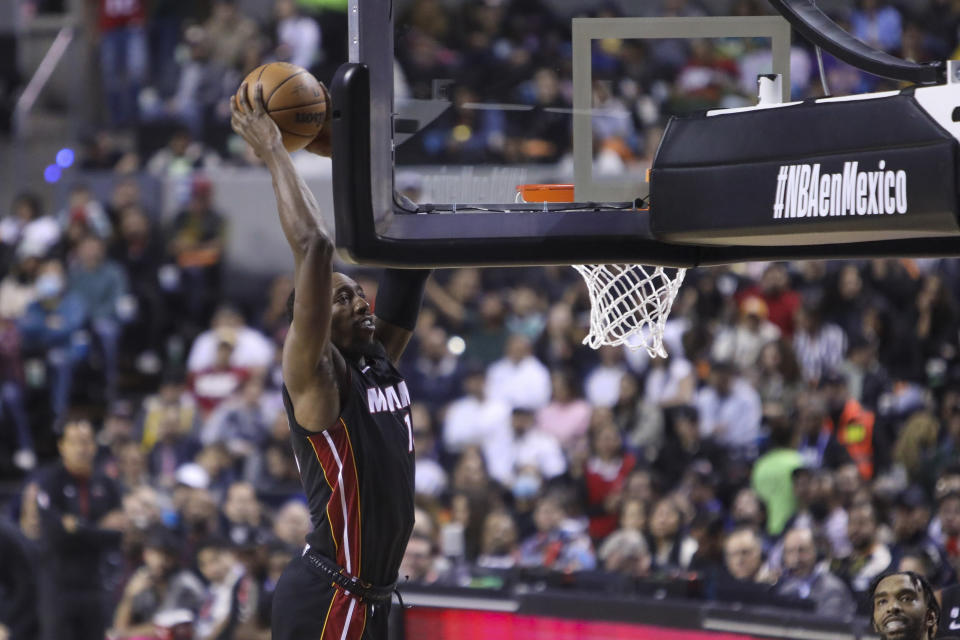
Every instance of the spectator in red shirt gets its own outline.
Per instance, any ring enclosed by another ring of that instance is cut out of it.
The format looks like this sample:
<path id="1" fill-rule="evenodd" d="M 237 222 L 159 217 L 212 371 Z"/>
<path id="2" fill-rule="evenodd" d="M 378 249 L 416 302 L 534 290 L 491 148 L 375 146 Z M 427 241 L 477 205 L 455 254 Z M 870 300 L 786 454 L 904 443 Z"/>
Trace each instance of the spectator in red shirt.
<path id="1" fill-rule="evenodd" d="M 801 299 L 799 294 L 790 288 L 789 275 L 784 264 L 780 263 L 771 263 L 763 273 L 759 285 L 755 285 L 741 292 L 737 297 L 739 302 L 752 296 L 760 297 L 767 305 L 767 319 L 779 328 L 784 337 L 790 338 L 794 331 L 794 314 L 800 305 Z"/>
<path id="2" fill-rule="evenodd" d="M 599 540 L 607 536 L 617 528 L 617 523 L 622 497 L 622 491 L 627 477 L 637 462 L 632 454 L 624 452 L 621 435 L 614 424 L 603 421 L 592 433 L 590 445 L 591 454 L 586 464 L 584 476 L 587 510 L 589 517 L 589 533 L 594 540 Z"/>
<path id="3" fill-rule="evenodd" d="M 189 387 L 195 398 L 202 412 L 204 419 L 223 401 L 239 390 L 248 378 L 249 374 L 248 370 L 230 365 L 230 361 L 236 342 L 236 333 L 229 330 L 219 331 L 215 363 L 209 367 L 190 374 Z"/>
<path id="4" fill-rule="evenodd" d="M 96 9 L 93 0 L 88 0 L 88 17 L 97 24 L 96 32 L 99 37 L 102 79 L 111 127 L 124 127 L 136 124 L 138 117 L 138 94 L 147 74 L 147 42 L 144 27 L 145 9 L 143 0 L 96 0 Z"/>

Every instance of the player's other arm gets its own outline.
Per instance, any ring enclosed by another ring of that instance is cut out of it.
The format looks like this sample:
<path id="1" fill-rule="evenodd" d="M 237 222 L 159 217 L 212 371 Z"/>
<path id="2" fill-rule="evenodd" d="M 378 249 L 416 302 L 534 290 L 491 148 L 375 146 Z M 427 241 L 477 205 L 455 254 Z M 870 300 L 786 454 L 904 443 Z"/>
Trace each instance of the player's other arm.
<path id="1" fill-rule="evenodd" d="M 375 304 L 376 327 L 375 338 L 382 343 L 390 360 L 395 363 L 400 359 L 413 333 L 423 300 L 425 284 L 432 270 L 419 270 L 385 269 L 380 279 Z"/>
<path id="2" fill-rule="evenodd" d="M 284 381 L 290 393 L 297 421 L 307 429 L 323 430 L 333 425 L 340 412 L 340 383 L 346 371 L 344 360 L 330 342 L 330 325 L 332 309 L 333 242 L 323 228 L 316 199 L 296 170 L 289 155 L 283 147 L 279 130 L 264 108 L 262 87 L 257 83 L 255 105 L 248 103 L 245 83 L 232 100 L 232 126 L 251 146 L 271 172 L 281 226 L 293 252 L 295 263 L 295 298 L 292 323 L 284 345 L 283 364 Z"/>

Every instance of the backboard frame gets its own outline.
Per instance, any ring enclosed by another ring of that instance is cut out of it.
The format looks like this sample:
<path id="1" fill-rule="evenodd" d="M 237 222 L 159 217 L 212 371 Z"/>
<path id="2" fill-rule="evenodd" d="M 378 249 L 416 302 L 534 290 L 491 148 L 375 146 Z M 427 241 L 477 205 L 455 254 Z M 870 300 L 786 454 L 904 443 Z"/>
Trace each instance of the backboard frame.
<path id="1" fill-rule="evenodd" d="M 508 213 L 412 213 L 395 199 L 393 177 L 393 2 L 387 0 L 349 0 L 350 62 L 342 66 L 332 83 L 334 160 L 333 173 L 337 245 L 344 259 L 363 264 L 414 268 L 431 267 L 606 263 L 637 263 L 677 267 L 687 267 L 745 261 L 903 256 L 960 256 L 960 236 L 831 244 L 820 243 L 797 246 L 708 246 L 663 242 L 651 230 L 648 213 L 624 208 L 631 203 L 601 203 L 578 210 L 561 209 L 535 214 L 529 206 L 511 207 Z"/>
<path id="2" fill-rule="evenodd" d="M 572 20 L 573 132 L 575 198 L 579 201 L 629 200 L 636 197 L 637 185 L 621 180 L 606 180 L 601 183 L 594 179 L 591 149 L 592 141 L 592 71 L 591 44 L 593 40 L 605 38 L 649 40 L 660 39 L 766 38 L 770 40 L 773 61 L 772 72 L 782 76 L 782 102 L 790 102 L 790 65 L 791 27 L 789 22 L 780 16 L 754 16 L 750 17 L 645 18 L 637 17 L 603 18 L 576 18 Z"/>

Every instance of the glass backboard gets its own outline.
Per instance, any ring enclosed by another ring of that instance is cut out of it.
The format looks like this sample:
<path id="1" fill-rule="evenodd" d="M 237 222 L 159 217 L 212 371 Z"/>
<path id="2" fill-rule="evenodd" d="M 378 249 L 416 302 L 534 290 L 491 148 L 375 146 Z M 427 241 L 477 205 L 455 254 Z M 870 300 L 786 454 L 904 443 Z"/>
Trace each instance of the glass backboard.
<path id="1" fill-rule="evenodd" d="M 690 13 L 664 18 L 661 3 L 631 3 L 622 9 L 585 2 L 440 2 L 417 0 L 396 7 L 394 91 L 395 137 L 394 171 L 397 188 L 419 203 L 514 203 L 518 184 L 541 183 L 574 184 L 576 201 L 633 201 L 648 194 L 646 176 L 668 117 L 700 110 L 756 105 L 758 74 L 783 74 L 783 100 L 790 99 L 790 26 L 781 16 L 704 16 L 691 9 L 674 8 L 673 13 Z M 798 70 L 801 78 L 811 73 L 808 68 Z"/>

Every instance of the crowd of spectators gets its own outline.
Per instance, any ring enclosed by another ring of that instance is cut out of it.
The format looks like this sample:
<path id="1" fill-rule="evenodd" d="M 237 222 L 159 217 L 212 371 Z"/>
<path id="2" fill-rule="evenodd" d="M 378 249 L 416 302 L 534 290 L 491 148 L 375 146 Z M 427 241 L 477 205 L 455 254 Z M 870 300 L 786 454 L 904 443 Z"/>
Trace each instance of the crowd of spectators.
<path id="1" fill-rule="evenodd" d="M 270 9 L 240 0 L 213 0 L 196 3 L 98 0 L 87 4 L 86 30 L 98 45 L 104 110 L 85 138 L 87 168 L 133 170 L 144 167 L 157 174 L 225 163 L 246 165 L 258 162 L 229 130 L 229 98 L 246 74 L 263 63 L 281 60 L 305 66 L 327 84 L 345 58 L 346 3 L 340 0 L 276 0 Z M 460 2 L 409 0 L 397 8 L 395 90 L 402 114 L 407 99 L 449 102 L 449 107 L 436 120 L 423 119 L 416 134 L 397 148 L 397 164 L 562 163 L 571 151 L 572 68 L 571 17 L 767 15 L 773 12 L 764 0 L 673 0 L 636 4 L 616 1 L 554 4 L 547 0 Z M 755 102 L 757 74 L 771 69 L 770 45 L 765 39 L 651 40 L 594 39 L 591 43 L 594 152 L 597 171 L 615 173 L 637 166 L 649 166 L 668 116 L 700 109 L 741 106 Z M 859 0 L 854 4 L 823 2 L 830 15 L 859 38 L 890 54 L 917 61 L 950 58 L 957 46 L 957 10 L 945 0 Z M 855 70 L 827 54 L 824 58 L 826 84 L 835 96 L 896 88 L 896 84 Z M 813 50 L 800 40 L 791 49 L 791 82 L 794 99 L 823 95 Z M 42 9 L 45 2 L 30 0 Z"/>
<path id="2" fill-rule="evenodd" d="M 567 268 L 452 270 L 434 273 L 413 341 L 400 366 L 411 391 L 417 463 L 417 522 L 400 574 L 412 583 L 510 589 L 523 585 L 647 594 L 667 588 L 690 597 L 791 606 L 842 619 L 860 610 L 871 579 L 889 567 L 919 571 L 939 589 L 956 583 L 960 562 L 960 270 L 956 260 L 887 260 L 750 264 L 690 272 L 665 327 L 668 358 L 650 360 L 642 350 L 584 347 L 590 301 L 577 273 Z M 85 185 L 74 186 L 63 210 L 51 210 L 34 194 L 20 195 L 0 223 L 0 452 L 0 473 L 17 484 L 0 520 L 5 572 L 23 579 L 0 583 L 0 635 L 57 637 L 65 624 L 80 638 L 153 638 L 157 627 L 196 638 L 268 638 L 271 589 L 311 526 L 288 441 L 278 363 L 291 278 L 279 275 L 254 309 L 238 309 L 221 296 L 226 221 L 212 206 L 211 183 L 195 170 L 228 158 L 229 144 L 219 151 L 210 131 L 224 93 L 198 101 L 202 92 L 227 91 L 266 55 L 320 65 L 317 42 L 329 38 L 321 16 L 280 0 L 275 31 L 240 13 L 232 0 L 214 0 L 208 17 L 180 14 L 177 3 L 153 3 L 155 13 L 114 33 L 101 21 L 104 62 L 133 64 L 107 84 L 112 125 L 174 116 L 180 128 L 143 166 L 156 175 L 183 177 L 182 211 L 162 226 L 134 177 L 141 163 L 102 133 L 88 140 L 84 168 L 116 171 L 112 195 L 101 203 Z M 398 67 L 409 97 L 432 97 L 432 78 L 451 77 L 453 109 L 407 144 L 416 162 L 553 162 L 569 153 L 569 122 L 551 106 L 569 105 L 569 41 L 557 13 L 536 0 L 450 4 L 415 0 L 405 6 Z M 622 161 L 649 156 L 650 135 L 667 114 L 752 95 L 750 44 L 595 42 L 595 103 L 620 116 L 595 119 L 598 155 L 611 150 Z M 932 2 L 920 13 L 875 0 L 863 0 L 841 17 L 856 35 L 905 58 L 948 57 L 956 47 L 960 12 L 951 2 Z M 511 124 L 488 111 L 462 108 L 477 100 L 534 103 L 531 118 Z M 829 80 L 837 92 L 882 88 L 881 83 L 827 60 Z M 817 92 L 808 50 L 796 48 L 795 91 Z M 701 11 L 694 2 L 670 0 L 658 15 L 692 15 Z M 375 273 L 351 271 L 375 301 Z M 143 46 L 143 61 L 106 48 Z M 738 14 L 761 13 L 758 3 L 735 2 Z M 632 82 L 603 82 L 603 70 Z M 614 3 L 591 15 L 617 15 Z"/>

